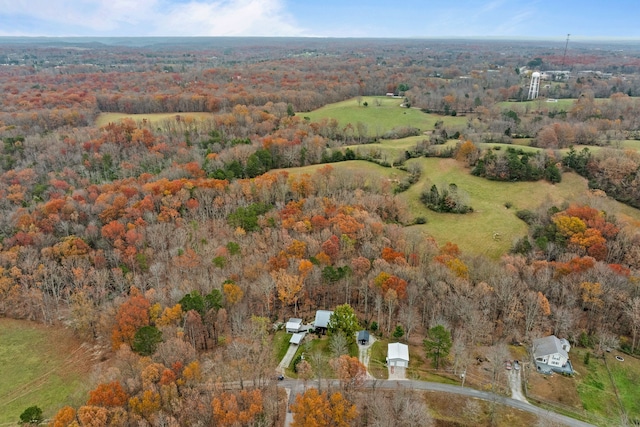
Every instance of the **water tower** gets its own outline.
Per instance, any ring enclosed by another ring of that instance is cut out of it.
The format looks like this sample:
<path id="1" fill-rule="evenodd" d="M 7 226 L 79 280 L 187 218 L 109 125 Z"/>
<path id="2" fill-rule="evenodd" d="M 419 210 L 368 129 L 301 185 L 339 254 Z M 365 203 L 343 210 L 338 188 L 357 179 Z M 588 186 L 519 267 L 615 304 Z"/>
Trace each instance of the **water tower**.
<path id="1" fill-rule="evenodd" d="M 531 76 L 531 80 L 527 99 L 530 100 L 536 99 L 538 97 L 540 81 L 540 76 L 541 76 L 539 72 L 533 72 Z"/>

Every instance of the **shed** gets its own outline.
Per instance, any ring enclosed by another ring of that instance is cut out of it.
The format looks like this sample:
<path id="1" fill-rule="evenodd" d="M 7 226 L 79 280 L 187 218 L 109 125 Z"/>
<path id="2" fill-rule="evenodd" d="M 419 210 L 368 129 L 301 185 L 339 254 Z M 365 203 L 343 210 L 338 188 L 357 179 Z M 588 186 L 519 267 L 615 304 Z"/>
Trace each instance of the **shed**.
<path id="1" fill-rule="evenodd" d="M 408 367 L 409 361 L 409 355 L 408 346 L 404 344 L 400 343 L 388 343 L 388 349 L 387 362 L 390 367 Z"/>
<path id="2" fill-rule="evenodd" d="M 289 333 L 295 333 L 299 332 L 302 326 L 302 319 L 296 318 L 290 318 L 286 324 L 286 332 Z"/>
<path id="3" fill-rule="evenodd" d="M 369 342 L 370 336 L 368 331 L 364 330 L 360 331 L 359 331 L 357 335 L 357 340 L 360 345 L 367 345 Z"/>
<path id="4" fill-rule="evenodd" d="M 320 333 L 324 333 L 327 331 L 328 325 L 330 318 L 334 311 L 324 310 L 317 310 L 314 325 L 316 331 Z"/>

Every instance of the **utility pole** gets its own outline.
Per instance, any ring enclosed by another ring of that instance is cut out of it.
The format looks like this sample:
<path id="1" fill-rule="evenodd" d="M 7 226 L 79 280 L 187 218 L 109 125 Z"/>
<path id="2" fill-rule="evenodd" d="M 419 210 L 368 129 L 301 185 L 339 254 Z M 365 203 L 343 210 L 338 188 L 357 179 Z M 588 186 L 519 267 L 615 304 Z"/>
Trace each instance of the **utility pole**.
<path id="1" fill-rule="evenodd" d="M 569 42 L 570 34 L 567 34 L 566 42 L 564 52 L 562 63 L 562 67 L 561 65 L 562 70 L 560 71 L 565 71 L 563 70 L 564 68 L 567 51 L 568 44 Z"/>

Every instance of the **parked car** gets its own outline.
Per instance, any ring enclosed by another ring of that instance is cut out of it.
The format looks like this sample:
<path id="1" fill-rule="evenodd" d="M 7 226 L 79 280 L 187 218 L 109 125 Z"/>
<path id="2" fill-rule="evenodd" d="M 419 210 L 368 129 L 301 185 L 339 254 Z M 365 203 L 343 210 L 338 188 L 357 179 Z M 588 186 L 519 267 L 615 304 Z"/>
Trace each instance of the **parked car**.
<path id="1" fill-rule="evenodd" d="M 280 381 L 284 380 L 284 375 L 280 374 L 281 375 L 278 375 L 277 379 Z"/>
<path id="2" fill-rule="evenodd" d="M 518 360 L 515 360 L 513 366 L 516 371 L 520 370 L 520 365 Z"/>
<path id="3" fill-rule="evenodd" d="M 510 362 L 509 360 L 505 362 L 505 367 L 507 370 L 511 370 L 512 369 L 512 365 L 511 360 Z"/>

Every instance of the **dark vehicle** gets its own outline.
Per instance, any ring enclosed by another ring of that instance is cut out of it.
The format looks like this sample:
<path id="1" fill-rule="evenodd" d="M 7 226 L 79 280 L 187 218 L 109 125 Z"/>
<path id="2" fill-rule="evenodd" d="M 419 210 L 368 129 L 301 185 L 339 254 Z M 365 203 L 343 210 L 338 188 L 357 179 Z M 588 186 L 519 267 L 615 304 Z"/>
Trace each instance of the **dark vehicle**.
<path id="1" fill-rule="evenodd" d="M 284 379 L 284 375 L 280 374 L 280 376 L 279 374 L 277 378 L 278 380 L 279 381 L 285 380 Z"/>

